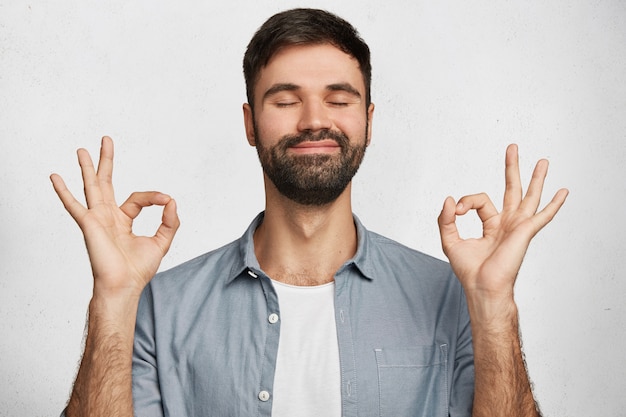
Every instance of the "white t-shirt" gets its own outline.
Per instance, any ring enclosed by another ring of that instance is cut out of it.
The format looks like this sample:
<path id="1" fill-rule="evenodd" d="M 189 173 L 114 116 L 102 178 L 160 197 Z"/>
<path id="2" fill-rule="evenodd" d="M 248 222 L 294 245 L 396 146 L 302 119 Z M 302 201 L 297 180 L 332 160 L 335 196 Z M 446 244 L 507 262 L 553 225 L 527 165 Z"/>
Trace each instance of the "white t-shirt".
<path id="1" fill-rule="evenodd" d="M 341 411 L 340 371 L 338 345 L 334 312 L 334 282 L 318 286 L 294 286 L 272 281 L 277 292 L 280 306 L 280 335 L 274 385 L 274 393 L 272 411 L 272 417 L 340 417 Z"/>

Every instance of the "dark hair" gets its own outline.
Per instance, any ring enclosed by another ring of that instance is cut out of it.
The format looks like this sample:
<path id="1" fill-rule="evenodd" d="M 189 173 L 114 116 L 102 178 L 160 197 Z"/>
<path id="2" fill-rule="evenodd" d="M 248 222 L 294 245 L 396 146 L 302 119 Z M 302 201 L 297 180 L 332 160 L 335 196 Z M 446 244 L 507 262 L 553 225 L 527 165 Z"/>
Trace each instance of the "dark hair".
<path id="1" fill-rule="evenodd" d="M 261 70 L 280 49 L 286 46 L 328 43 L 338 48 L 356 59 L 362 72 L 366 93 L 366 107 L 371 101 L 370 89 L 371 81 L 371 73 L 370 52 L 369 48 L 352 25 L 343 19 L 333 14 L 323 10 L 298 8 L 276 14 L 268 19 L 257 31 L 251 40 L 244 55 L 243 66 L 248 102 L 254 108 L 254 89 Z"/>

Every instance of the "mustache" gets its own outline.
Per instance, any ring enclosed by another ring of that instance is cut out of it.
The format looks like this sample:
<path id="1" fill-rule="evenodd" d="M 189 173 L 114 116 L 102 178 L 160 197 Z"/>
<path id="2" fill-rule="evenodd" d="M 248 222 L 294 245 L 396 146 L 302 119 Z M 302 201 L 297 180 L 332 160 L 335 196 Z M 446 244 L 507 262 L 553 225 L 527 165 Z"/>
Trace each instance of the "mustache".
<path id="1" fill-rule="evenodd" d="M 279 145 L 282 149 L 286 149 L 290 147 L 296 146 L 303 142 L 313 142 L 325 140 L 334 140 L 344 151 L 349 145 L 349 138 L 344 134 L 342 132 L 328 129 L 323 129 L 317 132 L 306 131 L 296 135 L 286 135 L 279 141 Z"/>

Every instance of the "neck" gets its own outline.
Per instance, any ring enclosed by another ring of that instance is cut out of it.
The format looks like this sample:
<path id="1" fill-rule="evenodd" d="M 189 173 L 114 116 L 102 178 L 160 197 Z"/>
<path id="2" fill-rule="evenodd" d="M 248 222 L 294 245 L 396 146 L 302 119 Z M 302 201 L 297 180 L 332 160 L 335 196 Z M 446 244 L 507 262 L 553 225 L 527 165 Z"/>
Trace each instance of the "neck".
<path id="1" fill-rule="evenodd" d="M 273 279 L 287 284 L 306 286 L 319 285 L 333 281 L 335 272 L 357 252 L 357 235 L 350 204 L 350 185 L 339 198 L 328 205 L 312 207 L 299 205 L 282 197 L 272 198 L 268 195 L 264 220 L 254 233 L 255 253 L 262 269 Z"/>

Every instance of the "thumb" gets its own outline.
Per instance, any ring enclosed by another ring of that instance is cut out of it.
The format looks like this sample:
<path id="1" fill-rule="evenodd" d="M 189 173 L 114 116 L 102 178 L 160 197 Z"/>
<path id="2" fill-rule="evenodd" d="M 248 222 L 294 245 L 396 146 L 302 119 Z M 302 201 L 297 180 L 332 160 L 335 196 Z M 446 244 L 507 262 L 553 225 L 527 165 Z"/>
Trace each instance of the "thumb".
<path id="1" fill-rule="evenodd" d="M 456 224 L 456 201 L 451 197 L 447 197 L 444 202 L 442 210 L 438 218 L 438 222 L 443 251 L 447 254 L 447 249 L 456 242 L 460 240 L 460 238 Z"/>

